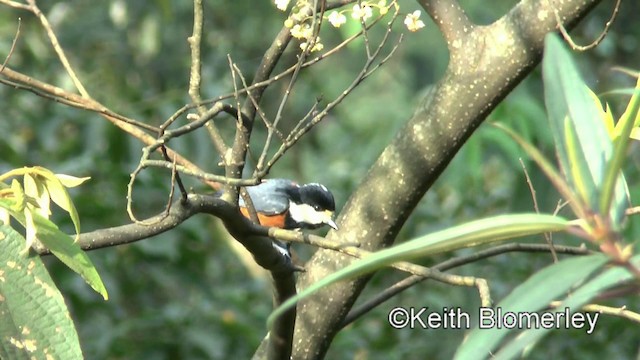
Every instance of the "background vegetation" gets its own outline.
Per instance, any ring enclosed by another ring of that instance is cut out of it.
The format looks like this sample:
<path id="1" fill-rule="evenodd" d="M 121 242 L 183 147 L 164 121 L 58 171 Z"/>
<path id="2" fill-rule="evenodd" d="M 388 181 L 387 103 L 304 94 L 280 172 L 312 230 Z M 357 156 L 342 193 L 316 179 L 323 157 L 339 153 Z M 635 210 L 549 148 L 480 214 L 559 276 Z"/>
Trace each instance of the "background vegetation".
<path id="1" fill-rule="evenodd" d="M 270 282 L 235 245 L 217 221 L 198 217 L 168 233 L 144 241 L 88 253 L 102 275 L 111 297 L 106 303 L 79 278 L 53 258 L 46 262 L 66 299 L 79 332 L 83 351 L 87 359 L 249 358 L 264 336 L 264 320 L 272 309 Z M 99 101 L 122 113 L 158 125 L 188 101 L 189 48 L 186 39 L 191 33 L 193 5 L 187 1 L 73 1 L 41 3 L 84 83 Z M 407 35 L 396 54 L 274 167 L 270 176 L 321 182 L 333 189 L 339 209 L 399 127 L 412 115 L 416 103 L 447 67 L 447 51 L 438 31 L 426 17 L 427 28 Z M 9 87 L 0 87 L 0 173 L 21 166 L 40 165 L 56 172 L 91 177 L 91 181 L 71 192 L 86 231 L 127 223 L 125 191 L 130 174 L 140 159 L 140 144 L 94 113 L 78 111 Z M 530 195 L 519 160 L 522 155 L 543 210 L 552 211 L 559 197 L 544 177 L 505 134 L 485 124 L 472 136 L 417 207 L 398 237 L 400 241 L 479 217 L 533 209 Z M 433 309 L 456 306 L 470 311 L 480 304 L 473 290 L 432 283 L 426 292 L 420 285 L 410 288 L 339 334 L 326 358 L 390 359 L 425 357 L 449 359 L 465 334 L 461 331 L 393 330 L 387 323 L 387 313 L 392 306 L 428 306 Z M 205 1 L 205 25 L 203 49 L 203 98 L 211 97 L 232 88 L 227 53 L 247 72 L 254 68 L 286 17 L 268 1 L 210 1 Z M 638 69 L 640 32 L 636 19 L 640 6 L 635 2 L 623 2 L 619 17 L 600 47 L 575 55 L 590 86 L 600 92 L 631 85 L 630 79 L 610 71 L 613 65 Z M 72 87 L 35 18 L 2 6 L 0 18 L 0 53 L 6 54 L 15 33 L 17 18 L 22 17 L 22 35 L 10 62 L 14 69 L 68 89 Z M 552 334 L 540 345 L 546 358 L 571 353 L 573 358 L 632 358 L 638 352 L 636 331 L 628 321 L 602 316 L 597 328 L 609 329 L 587 337 L 578 329 L 557 340 Z M 508 124 L 553 158 L 552 138 L 546 123 L 540 72 L 535 70 L 489 117 Z M 340 92 L 362 63 L 363 49 L 353 45 L 337 57 L 330 58 L 300 82 L 288 113 L 292 120 L 303 117 L 309 100 L 321 94 L 330 99 Z M 456 272 L 490 278 L 494 298 L 500 299 L 535 270 L 552 262 L 549 254 L 507 254 L 460 268 Z M 154 214 L 164 207 L 167 188 L 166 178 L 151 171 L 140 176 L 134 205 L 140 214 Z M 191 159 L 214 170 L 219 159 L 202 132 L 178 141 L 172 145 Z M 512 5 L 511 1 L 480 2 L 462 1 L 465 9 L 473 20 L 489 24 Z M 611 4 L 604 2 L 574 32 L 577 42 L 595 38 L 610 15 Z M 402 278 L 389 269 L 378 273 L 363 295 L 364 299 Z M 632 151 L 627 174 L 632 197 L 640 194 L 637 151 Z M 349 29 L 327 33 L 326 43 L 340 42 Z M 634 219 L 627 230 L 630 240 L 640 236 L 640 226 Z M 70 233 L 74 229 L 68 218 L 53 219 Z M 621 113 L 619 98 L 609 97 L 615 113 Z M 305 259 L 314 249 L 295 246 Z M 422 262 L 426 265 L 447 259 L 447 254 Z M 412 12 L 417 6 L 407 0 L 402 12 Z M 636 297 L 624 304 L 637 309 L 640 303 Z M 201 189 L 197 182 L 188 185 Z"/>

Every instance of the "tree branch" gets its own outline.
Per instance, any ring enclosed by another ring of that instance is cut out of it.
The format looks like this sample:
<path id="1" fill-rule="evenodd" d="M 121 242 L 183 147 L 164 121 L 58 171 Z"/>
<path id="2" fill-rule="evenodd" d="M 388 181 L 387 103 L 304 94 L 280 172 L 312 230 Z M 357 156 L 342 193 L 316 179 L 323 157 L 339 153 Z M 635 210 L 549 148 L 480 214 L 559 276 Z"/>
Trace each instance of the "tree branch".
<path id="1" fill-rule="evenodd" d="M 443 35 L 450 51 L 461 46 L 460 41 L 469 33 L 474 30 L 475 25 L 469 19 L 457 0 L 418 0 L 420 4 L 435 22 Z"/>
<path id="2" fill-rule="evenodd" d="M 253 100 L 246 100 L 241 112 L 250 120 L 246 122 L 238 122 L 235 136 L 229 159 L 225 159 L 226 168 L 225 175 L 230 178 L 240 178 L 243 170 L 252 130 L 253 126 L 253 122 L 257 109 L 252 103 L 259 104 L 266 87 L 257 87 L 247 93 Z M 283 27 L 274 40 L 269 48 L 264 55 L 253 80 L 254 84 L 268 79 L 290 41 L 292 37 L 288 28 Z M 224 195 L 226 199 L 233 202 L 237 201 L 238 195 L 237 188 L 226 186 Z"/>
<path id="3" fill-rule="evenodd" d="M 533 244 L 511 243 L 496 246 L 492 248 L 469 255 L 456 257 L 433 266 L 431 269 L 439 271 L 444 271 L 491 257 L 511 252 L 550 252 L 574 255 L 586 255 L 592 252 L 586 248 L 562 246 L 551 246 L 543 244 Z M 376 307 L 405 290 L 417 284 L 429 279 L 418 275 L 412 275 L 396 283 L 354 309 L 346 316 L 340 327 L 343 328 L 364 315 Z"/>
<path id="4" fill-rule="evenodd" d="M 348 201 L 338 219 L 342 230 L 329 233 L 328 239 L 348 238 L 360 243 L 365 250 L 373 251 L 392 244 L 404 223 L 427 189 L 431 186 L 466 140 L 500 101 L 506 96 L 539 61 L 545 35 L 557 27 L 549 2 L 522 0 L 505 16 L 489 26 L 469 28 L 468 32 L 460 33 L 459 46 L 452 51 L 449 66 L 444 76 L 423 101 L 419 108 L 381 155 Z M 301 303 L 305 311 L 298 314 L 293 357 L 297 359 L 318 359 L 323 357 L 348 312 L 370 277 L 366 276 L 357 279 L 334 284 Z M 351 263 L 352 258 L 320 249 L 307 264 L 308 271 L 300 276 L 298 284 L 302 288 Z M 557 12 L 571 25 L 584 16 L 599 1 L 595 0 L 572 0 L 560 3 L 554 2 Z M 435 1 L 422 3 L 427 7 L 432 3 L 437 6 L 451 1 Z M 445 30 L 457 24 L 443 24 Z M 456 21 L 443 16 L 441 21 Z M 549 14 L 542 18 L 539 14 Z"/>

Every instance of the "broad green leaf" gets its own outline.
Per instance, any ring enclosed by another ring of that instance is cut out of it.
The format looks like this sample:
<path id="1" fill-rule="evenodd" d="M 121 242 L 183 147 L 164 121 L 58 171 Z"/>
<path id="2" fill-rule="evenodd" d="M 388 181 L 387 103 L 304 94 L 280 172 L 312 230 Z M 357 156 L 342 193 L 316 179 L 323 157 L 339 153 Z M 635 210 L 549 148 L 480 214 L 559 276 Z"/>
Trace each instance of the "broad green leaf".
<path id="1" fill-rule="evenodd" d="M 568 291 L 582 282 L 607 263 L 608 257 L 602 254 L 566 259 L 545 268 L 537 272 L 525 282 L 517 287 L 494 308 L 501 309 L 502 313 L 511 312 L 535 312 L 547 307 L 550 302 L 562 296 Z M 457 350 L 455 358 L 459 360 L 489 358 L 499 344 L 512 330 L 505 328 L 490 327 L 491 324 L 489 320 L 484 324 L 487 328 L 477 328 L 472 331 Z"/>
<path id="2" fill-rule="evenodd" d="M 286 301 L 271 314 L 268 320 L 269 328 L 275 318 L 291 307 L 298 301 L 335 282 L 354 277 L 370 272 L 399 261 L 404 261 L 448 251 L 485 244 L 516 237 L 563 230 L 569 226 L 569 222 L 561 217 L 538 214 L 515 214 L 498 216 L 474 221 L 417 238 L 387 249 L 376 252 L 365 258 L 355 261 L 350 265 L 328 276 L 305 289 L 296 296 Z"/>
<path id="3" fill-rule="evenodd" d="M 73 238 L 58 229 L 54 223 L 36 213 L 32 213 L 33 221 L 35 225 L 36 232 L 36 236 L 42 243 L 54 255 L 70 268 L 77 273 L 97 292 L 102 295 L 105 300 L 109 298 L 103 283 L 95 267 L 87 255 L 73 239 Z M 11 212 L 11 215 L 24 226 L 26 226 L 26 219 L 24 213 Z"/>
<path id="4" fill-rule="evenodd" d="M 564 311 L 565 307 L 571 309 L 572 314 L 603 292 L 608 289 L 633 279 L 633 275 L 623 267 L 617 266 L 605 271 L 575 290 L 557 307 L 557 311 Z M 495 355 L 495 359 L 508 359 L 516 357 L 526 348 L 536 342 L 552 329 L 539 328 L 526 330 L 507 344 Z M 630 262 L 636 266 L 640 265 L 640 256 L 635 256 Z M 600 313 L 596 315 L 602 316 Z"/>
<path id="5" fill-rule="evenodd" d="M 25 240 L 9 226 L 0 225 L 0 359 L 82 359 L 82 354 L 77 333 L 63 298 L 48 273 L 39 256 L 33 254 L 28 256 L 22 255 Z"/>

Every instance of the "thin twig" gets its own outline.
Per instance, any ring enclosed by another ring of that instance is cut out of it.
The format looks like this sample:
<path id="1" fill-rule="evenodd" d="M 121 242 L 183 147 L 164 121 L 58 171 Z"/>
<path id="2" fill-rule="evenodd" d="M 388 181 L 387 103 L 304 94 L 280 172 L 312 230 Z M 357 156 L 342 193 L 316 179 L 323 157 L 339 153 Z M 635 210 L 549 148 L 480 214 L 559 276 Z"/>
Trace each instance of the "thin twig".
<path id="1" fill-rule="evenodd" d="M 186 201 L 187 193 L 186 189 L 176 168 L 177 165 L 175 157 L 172 162 L 173 166 L 171 172 L 171 182 L 169 198 L 167 208 L 171 205 L 173 199 L 174 191 L 174 184 L 178 184 L 177 185 L 181 193 L 182 199 L 184 201 Z M 164 145 L 161 147 L 161 151 L 165 160 L 169 161 L 170 159 L 167 153 L 167 149 Z"/>
<path id="2" fill-rule="evenodd" d="M 2 4 L 18 9 L 26 10 L 27 11 L 31 11 L 31 8 L 27 5 L 15 1 L 7 0 L 0 0 L 0 4 Z"/>
<path id="3" fill-rule="evenodd" d="M 615 316 L 627 319 L 640 324 L 640 314 L 629 310 L 624 306 L 618 308 L 597 304 L 586 304 L 581 307 L 582 311 L 596 312 L 608 315 Z M 563 303 L 560 301 L 554 301 L 550 303 L 550 307 L 556 308 Z"/>
<path id="4" fill-rule="evenodd" d="M 187 40 L 190 46 L 191 52 L 191 61 L 188 93 L 193 102 L 200 105 L 195 106 L 199 115 L 201 118 L 207 111 L 201 97 L 201 81 L 202 83 L 201 69 L 202 65 L 201 60 L 201 48 L 203 25 L 204 21 L 202 0 L 194 0 L 193 4 L 194 8 L 192 35 Z M 223 159 L 227 148 L 223 138 L 214 122 L 206 122 L 205 127 L 213 144 L 217 151 Z"/>
<path id="5" fill-rule="evenodd" d="M 18 39 L 20 35 L 21 23 L 21 18 L 18 18 L 18 23 L 16 31 L 16 33 L 14 36 L 9 52 L 6 57 L 0 68 L 0 73 L 2 73 L 9 61 L 14 52 L 16 45 Z"/>
<path id="6" fill-rule="evenodd" d="M 521 157 L 519 161 L 523 169 L 526 181 L 530 191 L 532 198 L 534 209 L 536 213 L 540 213 L 538 204 L 537 200 L 536 191 L 533 185 L 525 165 Z M 558 258 L 553 246 L 553 242 L 551 233 L 544 233 L 544 237 L 546 241 L 550 248 L 550 252 L 554 263 L 558 263 Z"/>
<path id="7" fill-rule="evenodd" d="M 375 66 L 375 60 L 379 55 L 384 47 L 384 42 L 388 41 L 389 30 L 382 39 L 380 44 L 373 53 L 371 58 L 367 59 L 360 72 L 346 89 L 337 97 L 314 116 L 312 120 L 302 126 L 296 126 L 286 139 L 275 154 L 271 158 L 262 172 L 257 173 L 258 177 L 262 176 L 264 172 L 267 172 L 286 152 L 290 148 L 305 134 L 321 121 L 328 113 L 345 99 L 355 88 L 371 74 L 370 69 Z M 397 10 L 392 19 L 388 24 L 389 29 L 391 27 L 398 15 Z M 390 51 L 394 52 L 397 46 Z"/>
<path id="8" fill-rule="evenodd" d="M 194 103 L 201 103 L 201 97 L 200 91 L 201 87 L 201 43 L 203 23 L 203 9 L 202 0 L 194 0 L 193 3 L 194 8 L 193 15 L 193 26 L 192 35 L 187 38 L 191 51 L 191 61 L 188 93 Z M 199 112 L 203 113 L 205 110 L 203 106 L 198 107 Z"/>
<path id="9" fill-rule="evenodd" d="M 218 175 L 205 172 L 201 170 L 194 170 L 180 165 L 176 165 L 176 170 L 185 175 L 189 176 L 209 182 L 214 182 L 220 184 L 235 186 L 251 186 L 259 183 L 259 179 L 254 178 L 246 179 L 239 179 L 229 178 L 223 175 Z M 142 160 L 139 166 L 142 169 L 149 167 L 163 168 L 171 171 L 173 167 L 173 162 L 162 160 Z"/>
<path id="10" fill-rule="evenodd" d="M 456 257 L 435 265 L 431 269 L 444 271 L 475 262 L 491 257 L 511 252 L 549 252 L 551 247 L 541 244 L 533 244 L 511 243 L 497 246 L 469 255 Z M 351 311 L 345 318 L 341 326 L 344 327 L 361 317 L 373 309 L 405 290 L 428 279 L 424 277 L 416 275 L 412 275 L 400 281 L 372 297 Z M 585 255 L 591 253 L 588 249 L 580 247 L 555 246 L 553 250 L 564 254 L 577 255 Z"/>
<path id="11" fill-rule="evenodd" d="M 53 48 L 74 85 L 82 96 L 83 97 L 88 99 L 92 98 L 86 90 L 76 74 L 59 42 L 57 37 L 54 32 L 51 25 L 46 17 L 39 8 L 36 3 L 36 0 L 27 0 L 30 10 L 40 21 L 51 43 Z"/>
<path id="12" fill-rule="evenodd" d="M 437 270 L 418 265 L 405 261 L 401 261 L 389 265 L 390 267 L 419 276 L 429 278 L 444 283 L 452 285 L 473 287 L 477 287 L 483 304 L 490 304 L 489 290 L 484 288 L 486 282 L 478 282 L 479 277 L 465 276 L 443 273 Z M 331 249 L 356 258 L 365 258 L 373 253 L 354 246 L 344 246 L 344 244 L 332 244 L 322 237 L 276 228 L 269 228 L 268 231 L 269 236 L 278 240 L 292 242 L 300 242 L 318 246 L 321 244 L 331 246 Z"/>
<path id="13" fill-rule="evenodd" d="M 282 139 L 283 137 L 281 133 L 276 129 L 272 123 L 268 120 L 266 115 L 257 101 L 250 91 L 246 91 L 247 96 L 253 105 L 254 108 L 259 117 L 263 122 L 268 130 L 268 134 L 272 134 L 274 132 Z M 239 77 L 244 89 L 246 89 L 249 87 L 246 79 L 239 68 L 235 63 L 229 63 L 232 68 L 232 72 L 235 76 L 235 73 Z M 237 93 L 239 89 L 235 88 L 235 92 Z M 258 167 L 260 163 L 260 160 L 257 161 Z M 231 58 L 228 59 L 231 61 Z"/>
<path id="14" fill-rule="evenodd" d="M 615 19 L 619 11 L 621 0 L 617 0 L 610 18 L 605 24 L 605 28 L 603 30 L 595 40 L 590 44 L 585 46 L 577 45 L 573 39 L 564 26 L 556 8 L 552 4 L 548 4 L 553 8 L 557 24 L 559 30 L 563 37 L 569 44 L 574 50 L 582 51 L 586 51 L 591 49 L 599 45 L 602 41 L 608 32 L 610 27 Z"/>

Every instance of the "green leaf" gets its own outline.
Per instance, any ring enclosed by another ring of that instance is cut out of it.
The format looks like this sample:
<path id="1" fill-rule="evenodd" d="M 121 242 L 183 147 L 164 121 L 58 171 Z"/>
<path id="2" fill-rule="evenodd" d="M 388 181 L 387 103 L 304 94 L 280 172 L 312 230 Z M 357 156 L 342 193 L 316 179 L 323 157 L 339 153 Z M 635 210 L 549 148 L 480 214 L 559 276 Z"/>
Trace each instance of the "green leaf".
<path id="1" fill-rule="evenodd" d="M 573 185 L 575 190 L 583 201 L 583 203 L 592 204 L 591 197 L 596 188 L 595 183 L 589 172 L 587 159 L 584 156 L 576 130 L 572 122 L 566 117 L 564 122 L 565 126 L 565 149 L 566 149 L 569 162 L 569 178 L 573 179 Z"/>
<path id="2" fill-rule="evenodd" d="M 588 303 L 593 299 L 606 290 L 612 287 L 628 281 L 632 279 L 633 275 L 624 268 L 619 266 L 607 270 L 571 293 L 556 309 L 563 312 L 565 308 L 571 309 L 571 313 Z M 548 333 L 552 329 L 536 328 L 525 331 L 502 348 L 494 359 L 507 359 L 515 357 L 527 347 L 534 343 Z M 637 266 L 640 264 L 640 256 L 635 256 L 631 262 Z"/>
<path id="3" fill-rule="evenodd" d="M 300 292 L 297 296 L 293 297 L 274 310 L 267 321 L 270 328 L 275 318 L 291 307 L 298 301 L 335 282 L 367 273 L 399 261 L 405 261 L 447 251 L 490 243 L 510 238 L 566 229 L 569 225 L 568 221 L 560 217 L 550 215 L 534 214 L 515 214 L 498 216 L 474 221 L 414 239 L 390 248 L 376 252 L 365 258 L 355 261 L 350 265 L 326 277 Z"/>
<path id="4" fill-rule="evenodd" d="M 0 181 L 11 177 L 25 175 L 25 185 L 31 188 L 46 187 L 46 193 L 42 196 L 50 196 L 53 201 L 61 208 L 69 213 L 75 228 L 76 234 L 80 234 L 80 225 L 79 216 L 75 207 L 65 187 L 66 186 L 70 187 L 77 186 L 90 178 L 78 178 L 67 175 L 57 175 L 45 168 L 37 166 L 35 167 L 24 167 L 19 169 L 15 169 L 0 175 Z M 14 189 L 15 196 L 21 195 L 15 191 L 22 189 Z M 38 202 L 39 204 L 43 201 L 39 198 Z M 14 178 L 13 183 L 17 182 Z"/>
<path id="5" fill-rule="evenodd" d="M 95 267 L 87 255 L 73 239 L 73 238 L 58 229 L 54 223 L 47 219 L 36 213 L 32 213 L 36 231 L 36 236 L 42 243 L 54 255 L 70 268 L 77 273 L 97 292 L 102 295 L 106 301 L 108 298 L 108 294 L 104 285 Z M 11 215 L 24 226 L 26 226 L 26 219 L 23 213 L 11 212 Z"/>
<path id="6" fill-rule="evenodd" d="M 57 226 L 51 221 L 34 213 L 34 218 L 37 230 L 37 237 L 42 243 L 47 248 L 59 259 L 70 268 L 81 276 L 95 291 L 102 295 L 106 301 L 108 298 L 108 293 L 94 265 L 88 256 L 70 236 L 59 230 Z"/>
<path id="7" fill-rule="evenodd" d="M 622 209 L 618 209 L 619 206 L 614 207 L 612 212 L 611 206 L 615 195 L 615 205 L 623 204 L 625 209 L 627 204 L 626 197 L 619 199 L 623 194 L 626 195 L 627 191 L 626 182 L 622 173 L 622 167 L 627 157 L 627 151 L 630 143 L 632 131 L 637 122 L 640 121 L 640 97 L 638 91 L 640 88 L 640 78 L 637 83 L 636 90 L 619 122 L 615 125 L 615 138 L 613 155 L 607 166 L 602 188 L 602 194 L 600 198 L 600 210 L 601 214 L 608 214 L 611 212 L 610 216 L 613 221 L 615 226 L 619 227 L 622 214 L 618 214 Z"/>
<path id="8" fill-rule="evenodd" d="M 53 173 L 49 172 L 45 178 L 45 185 L 52 201 L 69 213 L 75 228 L 76 234 L 80 234 L 80 223 L 79 216 L 70 196 L 61 181 Z"/>
<path id="9" fill-rule="evenodd" d="M 13 179 L 11 184 L 11 188 L 13 195 L 15 199 L 14 204 L 11 208 L 11 210 L 22 212 L 26 206 L 27 201 L 25 196 L 24 191 L 21 185 L 17 180 Z"/>
<path id="10" fill-rule="evenodd" d="M 35 178 L 28 173 L 24 175 L 24 191 L 26 195 L 34 199 L 37 204 L 39 208 L 38 210 L 41 215 L 49 219 L 50 213 L 50 199 L 49 194 L 46 188 L 43 183 L 34 179 Z"/>
<path id="11" fill-rule="evenodd" d="M 605 103 L 605 106 L 602 106 L 602 103 L 599 98 L 592 90 L 588 88 L 588 92 L 594 103 L 598 109 L 599 113 L 599 117 L 603 122 L 610 138 L 614 139 L 615 127 L 614 118 L 610 107 L 608 103 Z"/>
<path id="12" fill-rule="evenodd" d="M 578 193 L 592 210 L 600 210 L 600 200 L 606 167 L 613 154 L 613 147 L 604 123 L 600 116 L 601 111 L 591 98 L 588 89 L 581 78 L 568 52 L 556 34 L 549 34 L 545 40 L 545 50 L 543 62 L 543 73 L 545 89 L 545 101 L 560 163 L 569 183 L 574 187 L 583 187 Z M 614 221 L 619 222 L 624 214 L 624 209 L 628 206 L 624 200 L 625 186 L 620 179 L 616 186 Z M 564 123 L 567 116 L 571 126 Z M 572 132 L 567 134 L 567 130 Z"/>
<path id="13" fill-rule="evenodd" d="M 20 234 L 7 225 L 0 225 L 0 359 L 82 359 L 82 354 L 77 333 L 63 298 L 48 273 L 38 255 L 21 256 L 25 241 Z"/>
<path id="14" fill-rule="evenodd" d="M 602 254 L 572 258 L 558 262 L 539 271 L 522 284 L 517 287 L 497 305 L 495 309 L 501 309 L 503 314 L 507 312 L 534 312 L 547 307 L 550 302 L 556 299 L 584 280 L 607 263 L 608 257 Z M 512 331 L 506 328 L 499 328 L 495 326 L 490 328 L 475 328 L 456 351 L 455 359 L 471 359 L 488 358 L 505 336 Z M 484 326 L 491 325 L 487 322 Z"/>
<path id="15" fill-rule="evenodd" d="M 56 178 L 62 183 L 64 187 L 69 188 L 76 187 L 91 179 L 90 177 L 83 177 L 81 178 L 65 174 L 55 174 Z"/>

